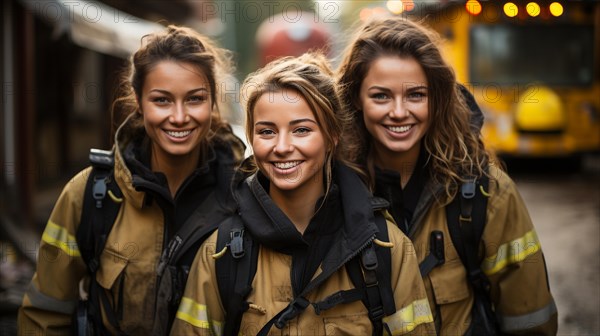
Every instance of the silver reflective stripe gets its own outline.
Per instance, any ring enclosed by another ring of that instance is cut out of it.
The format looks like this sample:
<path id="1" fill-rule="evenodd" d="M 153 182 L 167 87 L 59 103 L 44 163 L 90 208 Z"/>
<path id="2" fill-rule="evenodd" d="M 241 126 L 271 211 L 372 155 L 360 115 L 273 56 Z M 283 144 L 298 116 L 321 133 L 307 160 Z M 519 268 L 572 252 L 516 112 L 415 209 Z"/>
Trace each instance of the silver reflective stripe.
<path id="1" fill-rule="evenodd" d="M 501 329 L 505 332 L 525 330 L 539 326 L 549 321 L 552 316 L 557 313 L 557 309 L 554 301 L 552 300 L 549 304 L 539 310 L 532 313 L 523 315 L 515 316 L 506 316 L 498 315 L 498 320 L 500 324 Z"/>
<path id="2" fill-rule="evenodd" d="M 66 314 L 68 315 L 72 314 L 75 310 L 77 306 L 77 300 L 68 301 L 64 301 L 52 298 L 43 294 L 32 284 L 31 284 L 28 289 L 26 294 L 28 297 L 33 307 L 48 311 Z"/>

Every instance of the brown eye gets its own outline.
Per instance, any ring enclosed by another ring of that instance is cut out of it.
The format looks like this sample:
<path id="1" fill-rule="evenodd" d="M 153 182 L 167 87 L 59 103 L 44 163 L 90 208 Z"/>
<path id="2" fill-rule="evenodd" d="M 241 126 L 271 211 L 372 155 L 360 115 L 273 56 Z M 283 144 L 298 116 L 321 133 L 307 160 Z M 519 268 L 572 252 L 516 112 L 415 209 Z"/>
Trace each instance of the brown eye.
<path id="1" fill-rule="evenodd" d="M 169 102 L 168 98 L 164 97 L 156 97 L 151 100 L 151 101 L 157 104 L 161 105 L 168 104 Z"/>
<path id="2" fill-rule="evenodd" d="M 384 93 L 375 93 L 370 97 L 376 100 L 383 100 L 388 99 L 388 95 Z"/>

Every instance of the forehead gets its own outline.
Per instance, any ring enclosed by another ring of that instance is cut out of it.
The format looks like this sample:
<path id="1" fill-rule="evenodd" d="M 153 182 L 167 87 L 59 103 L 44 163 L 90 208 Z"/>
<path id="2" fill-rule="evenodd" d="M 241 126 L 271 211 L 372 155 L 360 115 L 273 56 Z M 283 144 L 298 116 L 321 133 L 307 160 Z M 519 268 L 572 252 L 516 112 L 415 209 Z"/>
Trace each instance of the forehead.
<path id="1" fill-rule="evenodd" d="M 198 66 L 192 63 L 167 60 L 161 61 L 151 68 L 146 75 L 145 85 L 150 84 L 159 83 L 163 85 L 166 84 L 181 86 L 193 86 L 201 84 L 199 83 L 207 84 L 208 80 L 203 70 Z"/>
<path id="2" fill-rule="evenodd" d="M 309 104 L 302 94 L 295 90 L 289 89 L 283 89 L 281 90 L 265 92 L 260 95 L 257 100 L 253 110 L 253 115 L 256 122 L 261 121 L 278 121 L 286 123 L 293 120 L 300 119 L 310 119 L 315 120 L 315 116 Z"/>
<path id="3" fill-rule="evenodd" d="M 374 60 L 370 65 L 362 85 L 372 85 L 397 86 L 406 86 L 427 85 L 427 79 L 422 67 L 413 57 L 387 56 L 381 56 Z"/>

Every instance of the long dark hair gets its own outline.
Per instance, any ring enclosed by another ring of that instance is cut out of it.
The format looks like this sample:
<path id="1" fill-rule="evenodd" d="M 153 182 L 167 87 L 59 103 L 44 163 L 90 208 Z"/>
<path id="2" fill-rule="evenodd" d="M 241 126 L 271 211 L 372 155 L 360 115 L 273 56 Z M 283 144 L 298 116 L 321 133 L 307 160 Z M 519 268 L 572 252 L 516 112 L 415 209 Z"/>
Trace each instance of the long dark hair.
<path id="1" fill-rule="evenodd" d="M 431 124 L 423 140 L 424 148 L 428 153 L 432 179 L 437 183 L 443 185 L 448 196 L 452 196 L 466 172 L 478 176 L 483 175 L 491 156 L 485 149 L 479 132 L 470 131 L 470 112 L 463 99 L 452 68 L 445 62 L 437 45 L 440 36 L 420 24 L 399 17 L 370 21 L 359 28 L 344 53 L 337 75 L 337 80 L 344 107 L 353 118 L 353 127 L 351 131 L 344 134 L 344 138 L 359 139 L 358 145 L 349 149 L 348 156 L 354 162 L 365 168 L 368 173 L 368 181 L 372 186 L 374 178 L 374 165 L 371 153 L 372 137 L 365 127 L 359 94 L 361 85 L 372 63 L 381 56 L 409 57 L 415 59 L 423 69 L 428 82 L 428 101 Z"/>

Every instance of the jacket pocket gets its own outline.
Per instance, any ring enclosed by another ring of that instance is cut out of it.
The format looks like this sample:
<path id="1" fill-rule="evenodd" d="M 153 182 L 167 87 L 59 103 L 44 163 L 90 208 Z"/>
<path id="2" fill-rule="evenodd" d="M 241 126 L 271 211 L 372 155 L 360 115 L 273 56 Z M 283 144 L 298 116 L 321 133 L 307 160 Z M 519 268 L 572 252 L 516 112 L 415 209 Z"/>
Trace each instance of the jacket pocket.
<path id="1" fill-rule="evenodd" d="M 441 305 L 457 302 L 467 299 L 470 294 L 466 276 L 466 270 L 458 257 L 434 269 L 429 275 L 436 304 Z"/>
<path id="2" fill-rule="evenodd" d="M 362 313 L 339 316 L 324 317 L 323 319 L 325 331 L 325 335 L 370 335 L 372 332 L 372 326 L 370 321 L 366 312 Z"/>
<path id="3" fill-rule="evenodd" d="M 112 289 L 116 281 L 119 277 L 124 271 L 128 263 L 128 259 L 121 255 L 113 251 L 106 249 L 104 249 L 100 257 L 100 265 L 96 277 L 99 284 L 104 288 L 109 290 Z"/>

